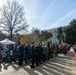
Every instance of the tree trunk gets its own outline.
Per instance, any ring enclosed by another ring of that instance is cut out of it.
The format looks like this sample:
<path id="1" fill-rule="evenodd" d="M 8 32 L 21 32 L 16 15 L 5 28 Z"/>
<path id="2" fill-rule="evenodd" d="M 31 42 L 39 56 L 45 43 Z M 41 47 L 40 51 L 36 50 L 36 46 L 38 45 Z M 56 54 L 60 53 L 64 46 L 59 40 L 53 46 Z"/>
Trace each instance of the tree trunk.
<path id="1" fill-rule="evenodd" d="M 12 29 L 10 35 L 10 40 L 12 40 Z"/>

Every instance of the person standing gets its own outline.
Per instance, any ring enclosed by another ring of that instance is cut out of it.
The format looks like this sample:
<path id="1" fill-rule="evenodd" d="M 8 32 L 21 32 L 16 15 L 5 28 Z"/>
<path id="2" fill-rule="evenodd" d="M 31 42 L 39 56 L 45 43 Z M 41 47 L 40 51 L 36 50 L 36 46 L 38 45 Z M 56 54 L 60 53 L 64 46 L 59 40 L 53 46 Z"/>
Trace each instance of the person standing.
<path id="1" fill-rule="evenodd" d="M 53 54 L 54 50 L 52 44 L 50 47 L 51 59 L 53 56 Z"/>
<path id="2" fill-rule="evenodd" d="M 27 64 L 29 62 L 30 58 L 30 52 L 29 45 L 27 43 L 24 48 L 24 53 L 25 63 Z"/>
<path id="3" fill-rule="evenodd" d="M 74 45 L 74 51 L 75 61 L 76 63 L 76 45 Z"/>
<path id="4" fill-rule="evenodd" d="M 48 59 L 50 59 L 50 42 L 49 40 L 47 44 L 48 50 Z"/>
<path id="5" fill-rule="evenodd" d="M 12 48 L 9 52 L 10 60 L 9 58 L 10 63 L 12 63 L 13 57 L 13 52 Z"/>
<path id="6" fill-rule="evenodd" d="M 35 65 L 35 47 L 34 43 L 32 43 L 31 50 L 31 57 L 32 59 L 31 64 L 31 68 L 35 68 L 34 63 Z"/>
<path id="7" fill-rule="evenodd" d="M 67 54 L 67 49 L 66 45 L 63 45 L 62 47 L 62 51 L 64 55 Z"/>
<path id="8" fill-rule="evenodd" d="M 22 44 L 21 43 L 18 50 L 19 52 L 19 66 L 22 66 L 23 61 L 23 57 L 24 53 L 23 55 L 24 51 L 24 48 Z"/>
<path id="9" fill-rule="evenodd" d="M 44 44 L 42 44 L 42 61 L 45 62 L 46 58 L 46 45 Z"/>
<path id="10" fill-rule="evenodd" d="M 39 44 L 36 44 L 36 51 L 35 49 L 36 57 L 36 66 L 39 66 Z"/>
<path id="11" fill-rule="evenodd" d="M 43 44 L 39 43 L 39 64 L 42 64 L 42 45 Z"/>
<path id="12" fill-rule="evenodd" d="M 58 56 L 58 44 L 55 44 L 55 57 Z"/>

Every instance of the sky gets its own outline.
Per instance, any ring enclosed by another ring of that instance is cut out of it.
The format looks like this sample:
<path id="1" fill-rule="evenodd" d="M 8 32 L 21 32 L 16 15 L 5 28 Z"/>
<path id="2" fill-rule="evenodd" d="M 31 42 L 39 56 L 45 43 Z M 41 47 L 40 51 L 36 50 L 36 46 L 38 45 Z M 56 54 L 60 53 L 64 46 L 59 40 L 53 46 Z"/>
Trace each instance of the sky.
<path id="1" fill-rule="evenodd" d="M 71 20 L 76 19 L 76 0 L 15 0 L 17 1 L 22 5 L 24 6 L 25 12 L 25 16 L 27 17 L 25 17 L 29 26 L 28 30 L 31 31 L 32 28 L 35 28 L 43 30 L 50 29 L 62 26 L 64 26 L 68 25 Z M 4 3 L 5 3 L 6 0 L 0 0 L 0 6 Z"/>

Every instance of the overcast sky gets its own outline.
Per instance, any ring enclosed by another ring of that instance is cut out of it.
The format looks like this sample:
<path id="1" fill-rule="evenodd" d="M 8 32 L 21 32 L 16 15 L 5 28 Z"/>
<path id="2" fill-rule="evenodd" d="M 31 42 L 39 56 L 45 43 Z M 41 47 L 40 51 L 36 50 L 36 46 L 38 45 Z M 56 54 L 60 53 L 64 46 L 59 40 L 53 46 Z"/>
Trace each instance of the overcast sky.
<path id="1" fill-rule="evenodd" d="M 31 27 L 37 28 L 42 30 L 54 28 L 61 26 L 68 25 L 69 23 L 72 19 L 76 19 L 76 0 L 16 0 L 23 5 L 25 9 L 25 13 L 27 22 L 29 25 L 28 31 L 29 29 L 29 31 L 33 28 Z M 0 8 L 2 4 L 5 3 L 6 0 L 0 0 Z"/>

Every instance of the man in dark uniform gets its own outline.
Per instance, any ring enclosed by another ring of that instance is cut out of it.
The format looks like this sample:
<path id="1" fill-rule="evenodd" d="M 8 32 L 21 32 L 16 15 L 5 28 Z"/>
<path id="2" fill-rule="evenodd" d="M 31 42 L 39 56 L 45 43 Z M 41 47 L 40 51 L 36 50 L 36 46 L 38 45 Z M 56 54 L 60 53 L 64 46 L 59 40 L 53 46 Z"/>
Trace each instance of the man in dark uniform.
<path id="1" fill-rule="evenodd" d="M 48 49 L 48 59 L 50 59 L 50 42 L 49 40 L 47 45 Z"/>
<path id="2" fill-rule="evenodd" d="M 42 61 L 42 46 L 40 42 L 39 45 L 39 63 L 42 64 L 41 59 Z"/>
<path id="3" fill-rule="evenodd" d="M 39 66 L 39 44 L 36 44 L 36 66 Z"/>
<path id="4" fill-rule="evenodd" d="M 44 44 L 42 44 L 42 61 L 45 62 L 46 58 L 46 45 Z"/>
<path id="5" fill-rule="evenodd" d="M 32 59 L 31 68 L 35 68 L 34 63 L 35 65 L 35 47 L 34 43 L 32 43 L 31 50 L 31 55 Z"/>
<path id="6" fill-rule="evenodd" d="M 23 60 L 23 58 L 24 48 L 22 44 L 21 43 L 18 50 L 19 52 L 19 66 L 22 66 Z"/>
<path id="7" fill-rule="evenodd" d="M 26 44 L 24 48 L 24 53 L 25 61 L 26 65 L 28 62 L 27 62 L 29 55 L 29 51 L 28 44 Z"/>

